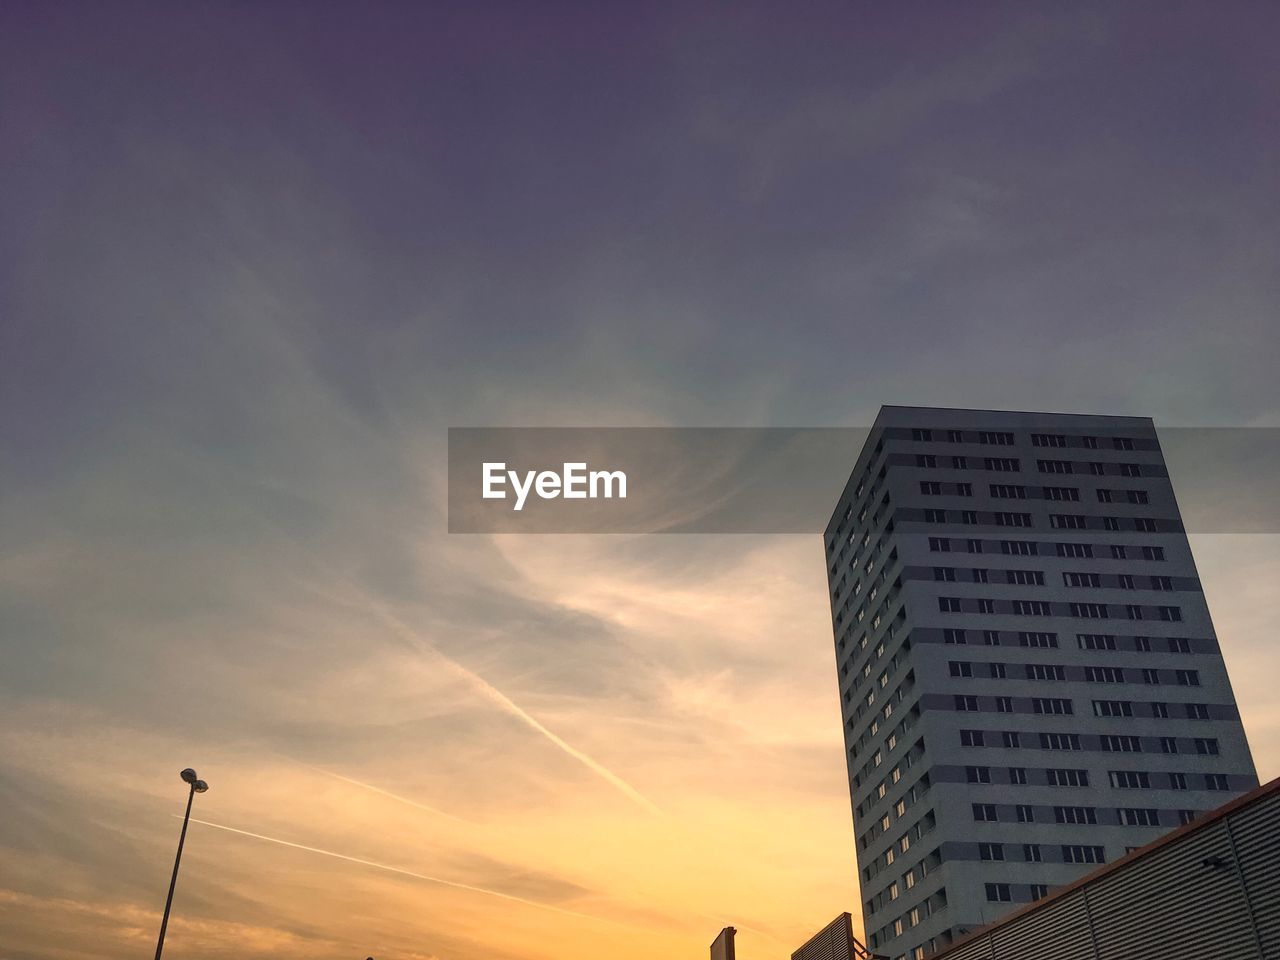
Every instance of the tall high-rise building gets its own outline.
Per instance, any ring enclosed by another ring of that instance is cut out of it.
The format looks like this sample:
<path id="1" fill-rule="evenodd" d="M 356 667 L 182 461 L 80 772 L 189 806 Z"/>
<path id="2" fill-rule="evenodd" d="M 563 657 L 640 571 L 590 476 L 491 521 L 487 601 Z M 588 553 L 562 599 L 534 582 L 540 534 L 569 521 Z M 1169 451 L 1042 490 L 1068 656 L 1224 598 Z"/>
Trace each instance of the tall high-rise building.
<path id="1" fill-rule="evenodd" d="M 1154 426 L 1148 418 L 900 407 L 882 408 L 825 533 L 836 655 L 867 945 L 879 955 L 917 960 L 961 935 L 1257 786 L 1257 777 Z"/>

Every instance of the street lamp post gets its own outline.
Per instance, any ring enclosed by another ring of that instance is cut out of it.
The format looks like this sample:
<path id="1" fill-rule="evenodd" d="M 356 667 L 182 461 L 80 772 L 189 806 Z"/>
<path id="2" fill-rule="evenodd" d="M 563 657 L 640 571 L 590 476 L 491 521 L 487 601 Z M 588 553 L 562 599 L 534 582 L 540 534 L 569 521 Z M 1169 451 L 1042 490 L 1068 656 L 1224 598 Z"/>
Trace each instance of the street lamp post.
<path id="1" fill-rule="evenodd" d="M 194 796 L 197 793 L 202 793 L 208 790 L 207 782 L 198 779 L 195 769 L 185 768 L 180 774 L 182 780 L 188 784 L 190 788 L 171 879 L 163 915 L 155 957 L 155 960 L 161 960 L 167 926 L 189 820 Z"/>

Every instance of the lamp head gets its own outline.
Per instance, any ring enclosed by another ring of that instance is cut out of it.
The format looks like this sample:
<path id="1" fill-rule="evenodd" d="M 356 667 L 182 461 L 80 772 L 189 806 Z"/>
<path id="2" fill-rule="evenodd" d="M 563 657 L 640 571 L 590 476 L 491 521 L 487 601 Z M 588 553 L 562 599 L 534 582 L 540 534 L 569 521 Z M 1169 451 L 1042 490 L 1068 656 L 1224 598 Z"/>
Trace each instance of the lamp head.
<path id="1" fill-rule="evenodd" d="M 180 776 L 183 781 L 189 784 L 194 784 L 197 780 L 197 775 L 195 770 L 191 768 L 186 768 L 180 772 Z"/>
<path id="2" fill-rule="evenodd" d="M 202 780 L 196 780 L 193 785 L 193 787 L 196 793 L 203 793 L 208 790 L 208 786 L 206 782 Z"/>

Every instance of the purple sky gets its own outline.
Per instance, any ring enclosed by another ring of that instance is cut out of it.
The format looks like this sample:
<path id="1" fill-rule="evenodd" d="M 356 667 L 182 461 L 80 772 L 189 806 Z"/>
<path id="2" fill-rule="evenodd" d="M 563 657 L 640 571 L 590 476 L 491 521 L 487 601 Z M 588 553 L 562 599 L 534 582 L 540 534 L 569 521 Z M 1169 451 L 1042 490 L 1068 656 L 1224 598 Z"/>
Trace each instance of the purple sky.
<path id="1" fill-rule="evenodd" d="M 1280 291 L 1280 8 L 1273 4 L 762 4 L 8 3 L 0 11 L 0 463 L 0 925 L 32 917 L 19 957 L 133 956 L 150 936 L 171 853 L 175 771 L 191 763 L 210 774 L 206 810 L 239 827 L 638 925 L 637 952 L 699 955 L 723 921 L 754 928 L 775 955 L 857 901 L 819 546 L 796 538 L 451 538 L 444 533 L 444 432 L 449 425 L 867 425 L 882 402 L 1136 414 L 1166 425 L 1280 425 L 1276 372 Z M 582 957 L 617 935 L 554 924 L 532 929 L 547 954 L 494 939 L 495 920 L 464 898 L 434 911 L 405 877 L 356 891 L 348 862 L 299 860 L 294 871 L 240 837 L 197 833 L 183 907 L 187 955 L 342 956 L 364 943 L 309 884 L 345 892 L 406 957 Z M 1194 544 L 1264 777 L 1278 772 L 1272 631 L 1280 537 L 1199 537 Z M 386 796 L 308 771 L 314 766 L 521 833 L 403 839 L 417 820 L 381 836 Z M 782 896 L 770 866 L 787 857 L 796 866 Z M 647 802 L 663 810 L 663 829 L 632 820 Z M 777 848 L 780 816 L 805 824 Z M 265 875 L 282 900 L 255 900 Z"/>

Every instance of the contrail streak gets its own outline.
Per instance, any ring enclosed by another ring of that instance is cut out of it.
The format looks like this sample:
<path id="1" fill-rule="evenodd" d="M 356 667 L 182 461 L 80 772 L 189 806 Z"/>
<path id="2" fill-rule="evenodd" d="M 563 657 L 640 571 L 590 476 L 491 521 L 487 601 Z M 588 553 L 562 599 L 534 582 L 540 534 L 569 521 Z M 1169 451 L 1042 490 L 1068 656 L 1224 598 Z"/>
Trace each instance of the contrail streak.
<path id="1" fill-rule="evenodd" d="M 449 819 L 459 823 L 474 825 L 474 822 L 391 792 L 371 784 L 319 767 L 308 764 L 298 764 L 304 768 L 364 789 L 437 816 Z"/>
<path id="2" fill-rule="evenodd" d="M 577 760 L 648 812 L 661 816 L 662 810 L 625 780 L 587 754 L 567 742 L 546 727 L 503 693 L 483 678 L 449 657 L 421 637 L 416 630 L 400 619 L 377 600 L 360 591 L 360 605 L 365 607 L 417 649 L 436 658 L 448 669 L 482 696 L 541 735 L 571 757 Z M 319 590 L 327 599 L 347 605 L 352 603 Z"/>
<path id="3" fill-rule="evenodd" d="M 492 890 L 428 875 L 332 851 L 301 844 L 191 817 L 189 821 L 212 828 L 358 864 L 416 879 L 498 898 L 537 908 L 597 922 L 611 922 L 602 918 Z M 175 814 L 174 819 L 182 819 Z"/>

